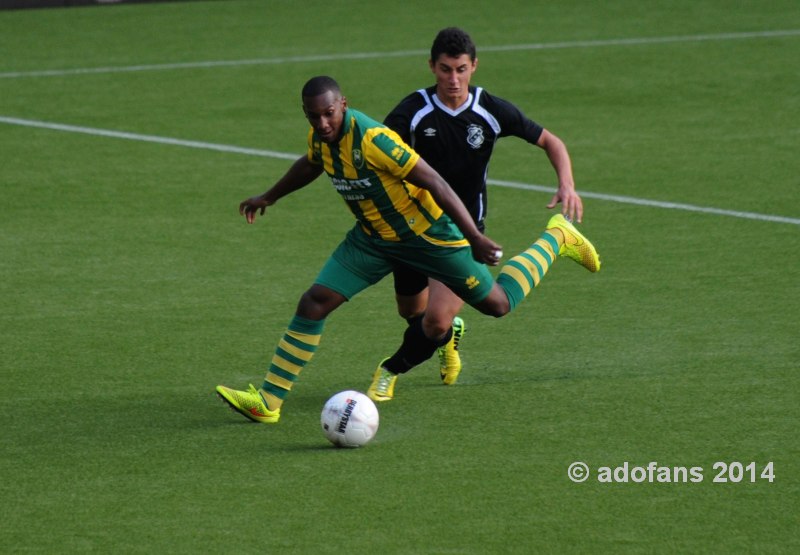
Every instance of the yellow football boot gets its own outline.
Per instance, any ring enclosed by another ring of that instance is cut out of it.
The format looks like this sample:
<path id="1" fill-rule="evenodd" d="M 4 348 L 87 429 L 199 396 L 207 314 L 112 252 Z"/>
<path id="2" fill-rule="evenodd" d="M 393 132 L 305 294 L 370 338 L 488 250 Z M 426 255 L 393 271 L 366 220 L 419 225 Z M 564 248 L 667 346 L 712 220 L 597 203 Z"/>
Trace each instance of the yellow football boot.
<path id="1" fill-rule="evenodd" d="M 564 235 L 564 242 L 559 251 L 558 256 L 566 256 L 574 260 L 586 268 L 591 272 L 596 272 L 600 270 L 601 263 L 600 258 L 593 244 L 582 234 L 561 214 L 557 214 L 550 219 L 547 225 L 547 231 L 554 228 L 559 230 Z"/>
<path id="2" fill-rule="evenodd" d="M 395 385 L 398 375 L 394 374 L 382 367 L 388 358 L 380 362 L 373 376 L 373 380 L 367 392 L 368 397 L 374 401 L 379 402 L 390 401 L 393 397 Z"/>
<path id="3" fill-rule="evenodd" d="M 456 382 L 462 368 L 462 364 L 458 350 L 460 341 L 466 330 L 465 322 L 460 317 L 456 316 L 452 322 L 453 333 L 448 343 L 438 349 L 438 353 L 440 366 L 440 374 L 443 384 L 447 385 L 451 385 Z"/>
<path id="4" fill-rule="evenodd" d="M 280 409 L 273 411 L 268 409 L 261 395 L 255 387 L 251 384 L 247 391 L 242 391 L 236 390 L 220 385 L 215 388 L 218 396 L 235 411 L 240 413 L 249 419 L 256 422 L 263 423 L 277 423 L 280 417 Z"/>

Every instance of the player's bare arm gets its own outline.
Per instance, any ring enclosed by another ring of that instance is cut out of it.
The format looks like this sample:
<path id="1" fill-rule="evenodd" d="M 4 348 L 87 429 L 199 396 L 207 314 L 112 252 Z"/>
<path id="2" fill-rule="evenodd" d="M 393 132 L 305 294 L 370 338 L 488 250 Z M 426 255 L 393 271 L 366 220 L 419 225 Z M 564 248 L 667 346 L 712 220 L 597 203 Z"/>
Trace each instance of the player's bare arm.
<path id="1" fill-rule="evenodd" d="M 563 215 L 573 221 L 581 222 L 583 213 L 582 201 L 575 189 L 571 160 L 567 148 L 561 139 L 552 133 L 544 129 L 536 145 L 544 149 L 558 177 L 558 190 L 546 207 L 552 210 L 560 201 Z"/>
<path id="2" fill-rule="evenodd" d="M 502 247 L 480 232 L 463 203 L 445 180 L 428 164 L 420 157 L 417 163 L 407 176 L 407 180 L 420 187 L 427 189 L 441 208 L 457 225 L 471 245 L 475 260 L 490 265 L 497 265 L 502 255 Z"/>
<path id="3" fill-rule="evenodd" d="M 267 207 L 272 205 L 281 198 L 313 182 L 324 171 L 321 166 L 311 163 L 305 155 L 296 161 L 282 178 L 271 188 L 261 195 L 252 197 L 240 203 L 239 208 L 239 214 L 245 216 L 247 223 L 254 223 L 257 211 L 263 216 Z"/>

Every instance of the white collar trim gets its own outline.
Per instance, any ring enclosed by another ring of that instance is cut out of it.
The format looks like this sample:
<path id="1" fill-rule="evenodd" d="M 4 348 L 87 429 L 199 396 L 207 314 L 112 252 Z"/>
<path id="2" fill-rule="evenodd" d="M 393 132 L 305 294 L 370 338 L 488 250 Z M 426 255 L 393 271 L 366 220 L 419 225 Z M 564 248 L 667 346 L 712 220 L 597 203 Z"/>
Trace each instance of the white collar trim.
<path id="1" fill-rule="evenodd" d="M 471 106 L 473 101 L 473 97 L 472 93 L 469 93 L 468 97 L 464 103 L 454 110 L 445 105 L 438 97 L 435 92 L 431 97 L 434 104 L 440 109 L 452 116 L 455 116 L 466 110 Z"/>

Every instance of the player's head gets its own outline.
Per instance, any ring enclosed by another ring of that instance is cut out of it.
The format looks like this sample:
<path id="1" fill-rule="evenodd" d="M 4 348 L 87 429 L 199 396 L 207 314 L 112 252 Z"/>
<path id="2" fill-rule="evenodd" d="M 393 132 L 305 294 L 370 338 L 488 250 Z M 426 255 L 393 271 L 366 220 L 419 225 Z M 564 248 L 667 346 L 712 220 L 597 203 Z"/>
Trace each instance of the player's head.
<path id="1" fill-rule="evenodd" d="M 305 83 L 301 94 L 304 114 L 321 140 L 326 143 L 335 143 L 339 138 L 347 106 L 346 98 L 342 95 L 339 85 L 333 78 L 326 76 L 316 76 Z"/>
<path id="2" fill-rule="evenodd" d="M 467 32 L 457 27 L 450 27 L 440 30 L 435 39 L 431 48 L 431 55 L 430 60 L 435 63 L 441 55 L 445 54 L 450 57 L 457 58 L 464 54 L 468 55 L 471 61 L 475 61 L 477 57 L 476 50 L 476 46 Z"/>
<path id="3" fill-rule="evenodd" d="M 471 38 L 463 29 L 451 27 L 442 30 L 438 33 L 431 48 L 430 67 L 436 78 L 437 96 L 447 104 L 459 105 L 467 99 L 469 92 L 469 86 L 472 75 L 477 68 L 478 62 L 475 45 Z"/>

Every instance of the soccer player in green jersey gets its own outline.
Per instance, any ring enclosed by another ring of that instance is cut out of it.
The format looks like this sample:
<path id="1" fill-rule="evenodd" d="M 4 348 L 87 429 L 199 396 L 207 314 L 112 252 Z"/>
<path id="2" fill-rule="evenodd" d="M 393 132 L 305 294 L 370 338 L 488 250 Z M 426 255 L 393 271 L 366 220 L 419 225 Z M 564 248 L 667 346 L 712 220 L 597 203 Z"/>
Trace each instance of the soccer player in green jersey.
<path id="1" fill-rule="evenodd" d="M 357 220 L 327 261 L 312 286 L 301 296 L 297 309 L 276 349 L 261 387 L 240 391 L 220 385 L 215 390 L 229 406 L 251 420 L 264 423 L 277 423 L 285 399 L 305 365 L 311 360 L 319 344 L 326 317 L 347 300 L 392 272 L 393 267 L 400 262 L 447 285 L 461 298 L 481 312 L 498 317 L 511 312 L 539 282 L 558 255 L 569 256 L 592 271 L 599 269 L 599 256 L 590 242 L 561 215 L 552 217 L 545 230 L 532 246 L 503 265 L 496 282 L 485 264 L 497 265 L 502 255 L 502 247 L 480 232 L 464 205 L 445 180 L 392 130 L 349 107 L 337 84 L 331 77 L 321 76 L 310 79 L 302 89 L 303 111 L 311 126 L 308 133 L 308 150 L 267 192 L 240 202 L 239 210 L 249 224 L 281 198 L 305 186 L 325 172 Z M 409 337 L 405 348 L 409 357 L 427 359 L 434 353 L 415 337 Z"/>

